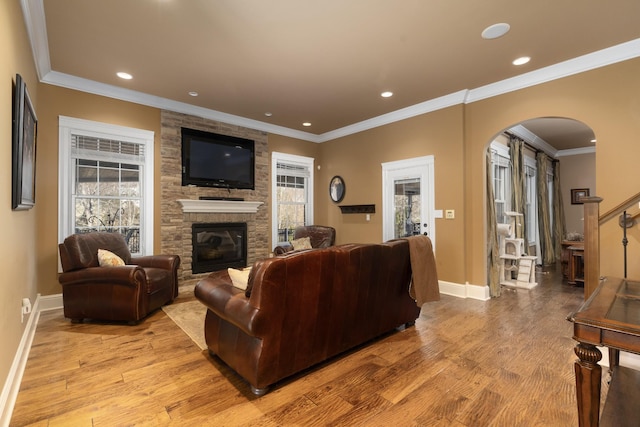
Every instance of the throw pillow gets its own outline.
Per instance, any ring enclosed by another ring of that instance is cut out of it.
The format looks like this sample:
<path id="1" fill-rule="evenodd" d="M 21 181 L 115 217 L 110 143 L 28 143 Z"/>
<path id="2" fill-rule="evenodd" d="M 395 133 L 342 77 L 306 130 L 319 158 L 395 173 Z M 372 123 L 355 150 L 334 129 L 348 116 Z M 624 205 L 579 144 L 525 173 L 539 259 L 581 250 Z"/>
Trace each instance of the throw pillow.
<path id="1" fill-rule="evenodd" d="M 303 238 L 295 239 L 291 241 L 291 243 L 294 249 L 295 250 L 312 249 L 312 248 L 309 237 L 305 237 Z"/>
<path id="2" fill-rule="evenodd" d="M 124 266 L 125 264 L 121 258 L 115 254 L 107 250 L 98 249 L 98 259 L 100 267 L 120 266 Z"/>
<path id="3" fill-rule="evenodd" d="M 242 290 L 246 290 L 248 282 L 249 275 L 251 271 L 251 267 L 247 267 L 240 270 L 232 268 L 228 268 L 228 273 L 234 287 L 238 288 Z"/>

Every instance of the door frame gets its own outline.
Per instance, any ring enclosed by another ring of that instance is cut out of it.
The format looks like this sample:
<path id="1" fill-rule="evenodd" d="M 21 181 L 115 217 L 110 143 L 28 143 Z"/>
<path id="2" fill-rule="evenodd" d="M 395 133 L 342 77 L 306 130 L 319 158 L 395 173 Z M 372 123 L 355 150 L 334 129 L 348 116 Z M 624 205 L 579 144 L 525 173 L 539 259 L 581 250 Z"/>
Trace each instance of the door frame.
<path id="1" fill-rule="evenodd" d="M 394 197 L 393 185 L 394 181 L 398 179 L 419 177 L 421 185 L 421 207 L 423 215 L 426 215 L 426 223 L 429 225 L 428 230 L 424 229 L 423 225 L 425 221 L 424 217 L 421 226 L 421 233 L 427 232 L 432 242 L 434 253 L 436 248 L 435 205 L 434 155 L 431 155 L 395 161 L 382 163 L 382 193 L 383 197 L 382 210 L 382 228 L 383 242 L 394 238 L 393 215 L 393 195 Z"/>

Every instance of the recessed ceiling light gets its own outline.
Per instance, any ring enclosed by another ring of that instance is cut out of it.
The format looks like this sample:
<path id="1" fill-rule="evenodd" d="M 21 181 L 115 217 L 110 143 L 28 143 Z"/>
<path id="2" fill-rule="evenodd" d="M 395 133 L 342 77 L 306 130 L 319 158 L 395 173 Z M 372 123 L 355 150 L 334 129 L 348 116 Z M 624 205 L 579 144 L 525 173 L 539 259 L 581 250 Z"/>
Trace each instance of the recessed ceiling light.
<path id="1" fill-rule="evenodd" d="M 510 29 L 510 25 L 506 23 L 498 23 L 490 26 L 484 29 L 481 34 L 484 39 L 495 39 L 501 37 L 507 33 Z"/>
<path id="2" fill-rule="evenodd" d="M 133 78 L 134 77 L 130 74 L 125 72 L 119 72 L 118 71 L 117 76 L 122 79 L 129 80 Z"/>
<path id="3" fill-rule="evenodd" d="M 264 115 L 268 117 L 271 117 L 272 115 L 272 113 L 270 112 L 265 112 Z"/>
<path id="4" fill-rule="evenodd" d="M 387 98 L 393 96 L 393 92 L 387 91 L 383 92 L 381 94 L 382 97 Z"/>
<path id="5" fill-rule="evenodd" d="M 188 92 L 189 95 L 193 97 L 197 97 L 199 94 L 199 93 L 195 91 L 192 91 Z"/>
<path id="6" fill-rule="evenodd" d="M 597 141 L 595 138 L 590 141 L 592 143 L 596 143 Z"/>
<path id="7" fill-rule="evenodd" d="M 531 58 L 526 56 L 515 59 L 512 63 L 514 64 L 512 65 L 521 65 L 525 64 L 529 62 Z"/>
<path id="8" fill-rule="evenodd" d="M 305 122 L 304 121 L 303 126 L 307 127 L 311 126 L 311 123 L 309 122 Z"/>

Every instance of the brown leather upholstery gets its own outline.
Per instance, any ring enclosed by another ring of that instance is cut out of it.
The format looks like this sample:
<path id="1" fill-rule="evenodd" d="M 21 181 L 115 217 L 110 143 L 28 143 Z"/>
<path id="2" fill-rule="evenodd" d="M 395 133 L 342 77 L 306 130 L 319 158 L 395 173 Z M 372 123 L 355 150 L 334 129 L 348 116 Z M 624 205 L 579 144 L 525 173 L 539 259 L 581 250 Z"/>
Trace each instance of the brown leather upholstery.
<path id="1" fill-rule="evenodd" d="M 309 226 L 299 226 L 294 231 L 294 239 L 298 239 L 306 237 L 309 237 L 312 248 L 325 248 L 334 245 L 336 232 L 333 227 L 317 225 L 311 225 Z M 289 243 L 284 243 L 275 247 L 273 251 L 275 255 L 280 255 L 293 250 L 293 246 Z"/>
<path id="2" fill-rule="evenodd" d="M 95 232 L 68 236 L 59 246 L 61 262 L 63 270 L 59 277 L 63 292 L 64 316 L 75 321 L 81 321 L 86 318 L 100 320 L 137 322 L 159 307 L 172 301 L 178 295 L 178 285 L 177 272 L 180 262 L 179 255 L 163 255 L 132 257 L 123 236 L 118 233 Z M 127 265 L 119 267 L 100 267 L 97 255 L 98 249 L 105 249 L 114 253 L 124 260 Z"/>
<path id="3" fill-rule="evenodd" d="M 195 296 L 208 307 L 205 323 L 205 338 L 209 349 L 249 382 L 255 394 L 276 382 L 403 325 L 413 324 L 420 311 L 415 302 L 409 295 L 411 272 L 409 246 L 405 239 L 379 244 L 354 244 L 335 246 L 319 250 L 298 251 L 254 263 L 251 276 L 253 290 L 249 298 L 244 291 L 233 287 L 226 271 L 212 273 L 196 285 Z"/>

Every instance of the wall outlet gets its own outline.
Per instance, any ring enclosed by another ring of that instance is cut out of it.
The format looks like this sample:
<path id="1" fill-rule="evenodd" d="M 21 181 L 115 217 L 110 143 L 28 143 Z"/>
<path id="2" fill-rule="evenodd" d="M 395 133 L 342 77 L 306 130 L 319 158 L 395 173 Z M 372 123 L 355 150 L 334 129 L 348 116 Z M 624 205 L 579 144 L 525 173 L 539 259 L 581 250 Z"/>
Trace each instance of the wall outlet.
<path id="1" fill-rule="evenodd" d="M 24 316 L 31 313 L 32 309 L 31 304 L 29 298 L 24 298 L 22 299 L 21 310 L 21 323 L 25 322 L 24 321 Z"/>
<path id="2" fill-rule="evenodd" d="M 445 219 L 454 219 L 455 217 L 455 211 L 453 210 L 445 210 Z"/>

